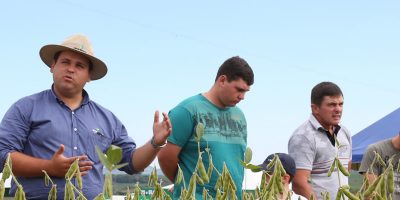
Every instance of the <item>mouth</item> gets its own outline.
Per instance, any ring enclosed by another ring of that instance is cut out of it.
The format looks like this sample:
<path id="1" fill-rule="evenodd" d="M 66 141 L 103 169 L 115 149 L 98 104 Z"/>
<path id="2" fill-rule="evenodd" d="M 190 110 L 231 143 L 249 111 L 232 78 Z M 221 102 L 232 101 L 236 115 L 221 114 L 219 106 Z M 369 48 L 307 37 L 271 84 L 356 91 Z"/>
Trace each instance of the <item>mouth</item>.
<path id="1" fill-rule="evenodd" d="M 63 77 L 65 79 L 63 80 L 69 81 L 73 81 L 73 80 L 72 76 L 67 75 Z"/>
<path id="2" fill-rule="evenodd" d="M 341 119 L 341 115 L 334 115 L 333 118 L 339 120 Z"/>
<path id="3" fill-rule="evenodd" d="M 240 101 L 239 99 L 238 101 L 234 101 L 233 104 L 234 105 L 238 104 Z"/>

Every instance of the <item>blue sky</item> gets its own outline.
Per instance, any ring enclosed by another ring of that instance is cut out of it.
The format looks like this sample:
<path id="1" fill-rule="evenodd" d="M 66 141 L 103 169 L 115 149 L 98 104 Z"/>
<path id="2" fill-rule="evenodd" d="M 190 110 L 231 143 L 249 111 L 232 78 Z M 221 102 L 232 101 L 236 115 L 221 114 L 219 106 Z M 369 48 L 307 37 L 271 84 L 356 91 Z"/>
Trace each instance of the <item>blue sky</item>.
<path id="1" fill-rule="evenodd" d="M 155 110 L 168 111 L 185 98 L 208 90 L 213 83 L 217 69 L 227 58 L 238 55 L 246 59 L 255 72 L 255 82 L 245 100 L 238 105 L 246 115 L 248 123 L 248 144 L 253 150 L 253 162 L 257 164 L 262 162 L 267 155 L 276 152 L 287 152 L 287 141 L 294 130 L 310 116 L 310 89 L 322 80 L 336 82 L 343 90 L 345 99 L 343 124 L 354 134 L 398 108 L 400 96 L 399 82 L 400 48 L 400 3 L 396 1 L 307 1 L 174 1 L 109 1 L 49 0 L 27 1 L 15 0 L 3 2 L 0 7 L 1 28 L 0 35 L 2 47 L 1 53 L 0 82 L 3 93 L 0 98 L 0 117 L 19 98 L 47 89 L 51 86 L 52 78 L 48 68 L 41 62 L 38 52 L 43 45 L 61 43 L 67 36 L 77 33 L 85 34 L 91 39 L 96 55 L 108 65 L 109 72 L 105 78 L 87 83 L 86 88 L 91 98 L 115 113 L 128 129 L 130 134 L 140 146 L 151 138 L 152 117 Z"/>

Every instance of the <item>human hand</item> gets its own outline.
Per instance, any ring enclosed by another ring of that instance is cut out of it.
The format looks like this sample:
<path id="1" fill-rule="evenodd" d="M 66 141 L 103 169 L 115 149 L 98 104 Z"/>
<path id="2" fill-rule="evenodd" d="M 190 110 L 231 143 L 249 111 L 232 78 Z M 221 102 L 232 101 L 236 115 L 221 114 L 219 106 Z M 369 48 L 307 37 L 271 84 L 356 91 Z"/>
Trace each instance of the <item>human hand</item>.
<path id="1" fill-rule="evenodd" d="M 166 143 L 167 138 L 170 134 L 172 131 L 172 126 L 170 120 L 168 116 L 165 112 L 162 113 L 163 117 L 163 118 L 162 122 L 159 122 L 159 111 L 156 111 L 154 117 L 153 129 L 154 141 L 157 145 L 161 145 L 165 143 Z"/>
<path id="2" fill-rule="evenodd" d="M 88 171 L 92 169 L 93 162 L 88 160 L 87 156 L 83 155 L 84 156 L 66 157 L 63 155 L 65 148 L 63 144 L 61 144 L 59 148 L 54 154 L 51 160 L 50 161 L 50 168 L 48 171 L 49 175 L 61 178 L 65 178 L 64 177 L 73 162 L 77 159 L 82 160 L 79 164 L 79 168 L 82 173 L 81 175 L 85 175 L 89 172 Z"/>
<path id="3" fill-rule="evenodd" d="M 94 163 L 95 162 L 90 161 L 86 155 L 81 155 L 83 156 L 78 156 L 79 162 L 79 169 L 81 173 L 81 176 L 84 176 L 88 174 L 89 172 L 93 167 L 92 167 Z"/>

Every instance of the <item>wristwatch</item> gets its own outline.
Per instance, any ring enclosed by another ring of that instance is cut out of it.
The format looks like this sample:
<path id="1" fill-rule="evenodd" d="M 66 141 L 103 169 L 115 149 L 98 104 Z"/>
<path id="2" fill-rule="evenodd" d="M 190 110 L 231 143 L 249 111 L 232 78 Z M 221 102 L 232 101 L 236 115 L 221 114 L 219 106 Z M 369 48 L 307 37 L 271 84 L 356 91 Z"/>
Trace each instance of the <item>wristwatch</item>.
<path id="1" fill-rule="evenodd" d="M 158 149 L 162 148 L 166 146 L 167 142 L 164 143 L 160 145 L 156 144 L 155 139 L 155 137 L 153 136 L 150 143 L 151 143 L 152 147 L 156 149 Z"/>

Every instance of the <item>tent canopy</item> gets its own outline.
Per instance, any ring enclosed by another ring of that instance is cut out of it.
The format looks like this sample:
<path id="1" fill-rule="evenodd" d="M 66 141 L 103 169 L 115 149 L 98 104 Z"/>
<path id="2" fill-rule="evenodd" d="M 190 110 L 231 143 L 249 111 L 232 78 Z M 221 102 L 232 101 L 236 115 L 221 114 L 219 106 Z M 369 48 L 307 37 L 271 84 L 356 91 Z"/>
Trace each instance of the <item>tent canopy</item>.
<path id="1" fill-rule="evenodd" d="M 399 133 L 400 129 L 400 108 L 396 109 L 396 110 L 382 118 L 353 136 L 352 137 L 352 163 L 360 163 L 362 159 L 364 153 L 368 146 L 369 145 L 382 140 L 390 138 L 394 136 Z"/>

